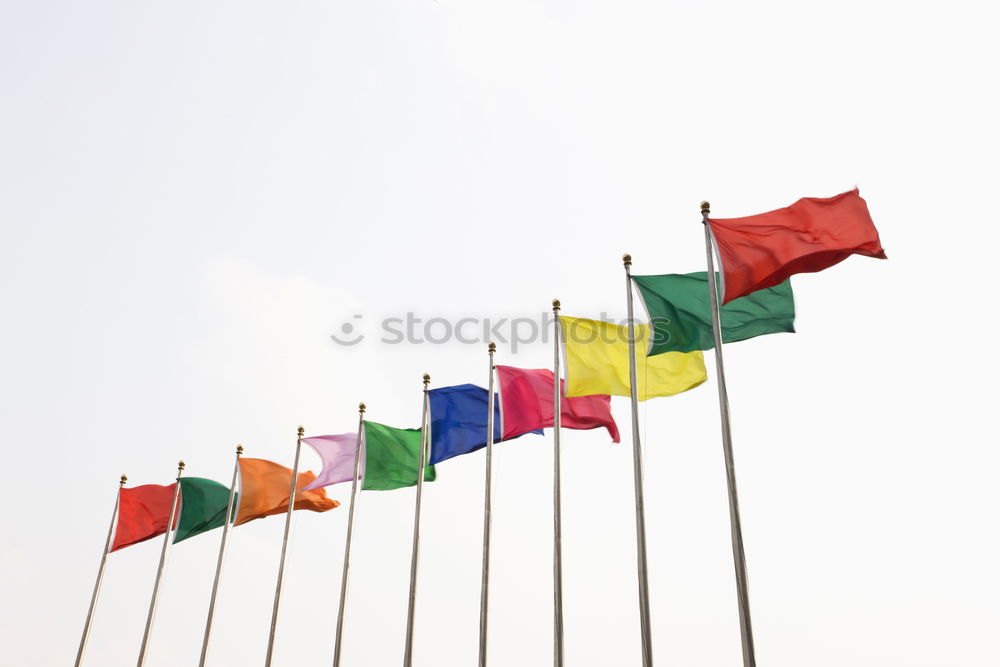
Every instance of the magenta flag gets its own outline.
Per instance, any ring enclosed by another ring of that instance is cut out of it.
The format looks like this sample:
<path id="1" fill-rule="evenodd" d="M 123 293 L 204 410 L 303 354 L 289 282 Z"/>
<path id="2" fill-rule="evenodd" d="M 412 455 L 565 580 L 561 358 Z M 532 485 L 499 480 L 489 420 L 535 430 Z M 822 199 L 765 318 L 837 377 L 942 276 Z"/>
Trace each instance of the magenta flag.
<path id="1" fill-rule="evenodd" d="M 321 472 L 314 481 L 304 487 L 304 491 L 353 480 L 354 463 L 358 445 L 356 432 L 347 434 L 316 436 L 303 438 L 302 442 L 309 444 L 321 458 L 323 466 Z M 363 457 L 359 464 L 359 479 L 364 477 L 364 462 Z"/>
<path id="2" fill-rule="evenodd" d="M 523 369 L 507 366 L 497 365 L 499 379 L 503 430 L 501 438 L 506 439 L 540 428 L 550 428 L 554 426 L 553 371 L 545 369 Z M 620 442 L 620 435 L 610 409 L 610 395 L 595 395 L 566 398 L 563 391 L 561 402 L 561 425 L 566 428 L 586 430 L 603 427 L 607 429 L 614 443 Z"/>

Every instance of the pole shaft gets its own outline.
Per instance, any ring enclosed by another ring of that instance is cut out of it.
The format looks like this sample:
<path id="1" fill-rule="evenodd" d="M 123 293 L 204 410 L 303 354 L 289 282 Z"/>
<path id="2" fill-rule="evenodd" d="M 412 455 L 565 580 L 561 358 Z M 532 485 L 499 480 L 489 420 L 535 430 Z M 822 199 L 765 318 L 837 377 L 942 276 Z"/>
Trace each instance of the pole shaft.
<path id="1" fill-rule="evenodd" d="M 712 234 L 708 222 L 708 210 L 703 208 L 710 304 L 714 342 L 721 425 L 725 461 L 731 525 L 731 536 L 737 591 L 743 661 L 744 667 L 756 667 L 755 652 L 750 614 L 747 576 L 732 445 L 730 413 L 723 359 L 718 287 L 714 263 Z"/>
<path id="2" fill-rule="evenodd" d="M 121 481 L 118 490 L 102 556 L 93 592 L 75 662 L 75 667 L 81 667 L 88 640 L 95 610 L 101 588 L 106 566 L 107 559 L 115 532 L 120 499 L 121 490 L 125 482 Z"/>
<path id="3" fill-rule="evenodd" d="M 650 667 L 653 663 L 649 596 L 648 585 L 646 535 L 645 530 L 643 473 L 638 411 L 637 368 L 633 295 L 629 260 L 625 262 L 626 277 L 630 386 L 633 453 L 633 466 L 637 551 L 637 563 L 642 659 L 643 667 Z"/>
<path id="4" fill-rule="evenodd" d="M 488 618 L 491 538 L 492 461 L 494 440 L 495 380 L 494 349 L 491 343 L 489 354 L 488 407 L 486 445 L 486 461 L 483 530 L 483 541 L 480 620 L 479 667 L 486 667 L 487 663 Z"/>
<path id="5" fill-rule="evenodd" d="M 339 667 L 341 658 L 345 609 L 347 595 L 349 570 L 358 482 L 360 467 L 361 452 L 364 435 L 364 412 L 363 409 L 360 413 L 354 465 L 345 549 L 340 596 L 336 629 L 333 667 Z"/>
<path id="6" fill-rule="evenodd" d="M 223 527 L 212 590 L 199 662 L 199 667 L 204 667 L 206 663 L 215 609 L 229 533 L 235 499 L 235 491 L 240 468 L 239 469 L 240 449 L 236 455 L 225 517 Z"/>
<path id="7" fill-rule="evenodd" d="M 180 481 L 183 468 L 183 463 L 179 468 L 166 530 L 163 543 L 149 608 L 140 651 L 137 662 L 137 667 L 143 667 L 146 659 L 150 636 L 158 600 L 158 594 L 171 541 L 171 537 L 180 494 Z"/>
<path id="8" fill-rule="evenodd" d="M 555 329 L 553 363 L 553 413 L 554 417 L 553 430 L 554 445 L 553 456 L 553 571 L 554 593 L 554 667 L 564 667 L 564 652 L 562 570 L 561 525 L 561 408 L 560 353 L 561 326 L 558 315 L 559 306 L 553 305 Z"/>
<path id="9" fill-rule="evenodd" d="M 403 667 L 411 667 L 412 663 L 417 577 L 422 492 L 426 461 L 427 448 L 429 437 L 429 396 L 427 386 L 428 380 L 424 382 L 424 399 L 421 432 L 421 443 L 417 476 L 411 561 L 407 619 L 404 658 Z"/>
<path id="10" fill-rule="evenodd" d="M 276 631 L 286 558 L 288 541 L 295 498 L 300 457 L 301 451 L 302 429 L 300 428 L 296 446 L 296 450 L 291 478 L 288 505 L 284 529 L 282 546 L 273 604 L 267 651 L 265 662 L 265 667 L 270 667 L 273 659 Z"/>

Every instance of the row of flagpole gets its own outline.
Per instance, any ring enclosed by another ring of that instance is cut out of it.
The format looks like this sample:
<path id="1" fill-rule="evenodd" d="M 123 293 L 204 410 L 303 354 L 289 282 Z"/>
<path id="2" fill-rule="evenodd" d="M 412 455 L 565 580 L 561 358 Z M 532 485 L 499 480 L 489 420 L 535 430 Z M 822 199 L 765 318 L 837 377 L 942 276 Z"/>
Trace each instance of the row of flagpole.
<path id="1" fill-rule="evenodd" d="M 553 380 L 553 448 L 554 454 L 553 463 L 553 503 L 554 513 L 553 576 L 554 612 L 554 629 L 553 638 L 555 667 L 562 667 L 564 663 L 564 640 L 562 578 L 561 490 L 561 418 L 560 351 L 561 330 L 558 318 L 562 303 L 556 298 L 552 303 L 555 331 L 554 341 Z"/>
<path id="2" fill-rule="evenodd" d="M 342 653 L 342 645 L 344 621 L 346 602 L 355 510 L 363 436 L 365 404 L 360 402 L 359 407 L 358 445 L 355 451 L 348 521 L 342 577 L 335 637 L 334 659 L 333 666 L 339 667 Z"/>
<path id="3" fill-rule="evenodd" d="M 633 469 L 636 521 L 636 535 L 637 565 L 642 661 L 643 667 L 649 667 L 653 664 L 647 565 L 642 458 L 639 427 L 637 376 L 637 364 L 635 352 L 635 331 L 633 297 L 631 277 L 631 256 L 627 254 L 623 256 L 626 280 L 629 353 L 630 393 L 633 452 Z"/>
<path id="4" fill-rule="evenodd" d="M 710 203 L 704 200 L 701 204 L 702 220 L 705 232 L 706 258 L 709 287 L 709 297 L 712 323 L 724 458 L 725 462 L 731 529 L 731 536 L 737 593 L 743 661 L 744 667 L 755 667 L 756 663 L 750 613 L 747 575 L 733 454 L 729 404 L 725 377 L 722 348 L 723 344 L 719 308 L 719 287 L 714 265 L 714 247 L 712 234 L 708 222 Z"/>
<path id="5" fill-rule="evenodd" d="M 243 452 L 243 447 L 239 444 L 236 449 L 236 458 L 231 482 L 222 534 L 210 601 L 202 647 L 199 662 L 199 667 L 204 667 L 206 662 L 219 586 L 228 539 L 230 527 L 233 516 L 235 492 L 239 471 L 239 460 Z"/>
<path id="6" fill-rule="evenodd" d="M 731 427 L 722 351 L 722 337 L 719 313 L 719 288 L 715 273 L 713 236 L 708 225 L 709 203 L 703 202 L 701 208 L 705 232 L 710 308 L 714 341 L 722 436 L 730 514 L 732 545 L 744 667 L 756 667 L 749 603 L 747 577 L 733 456 Z M 643 466 L 638 409 L 638 382 L 631 256 L 623 255 L 626 282 L 633 473 L 635 507 L 638 597 L 642 667 L 652 667 L 653 663 L 644 505 Z M 553 662 L 556 667 L 564 666 L 561 524 L 561 346 L 563 334 L 559 318 L 560 300 L 552 301 L 555 329 L 553 359 Z M 494 443 L 495 377 L 495 344 L 490 342 L 484 507 L 478 667 L 487 666 L 492 508 L 492 459 Z M 412 667 L 423 482 L 430 444 L 429 374 L 424 374 L 418 475 L 416 487 L 403 667 Z M 335 638 L 333 667 L 340 667 L 352 544 L 366 408 L 363 402 L 359 407 L 358 441 L 355 454 Z M 299 426 L 269 631 L 265 667 L 272 666 L 291 521 L 296 497 L 299 466 L 304 429 Z M 220 582 L 234 508 L 240 457 L 244 448 L 238 446 L 198 667 L 206 664 Z M 170 536 L 177 512 L 181 478 L 185 465 L 182 460 L 178 465 L 177 479 L 136 667 L 144 667 L 162 579 L 170 546 Z M 82 664 L 119 512 L 117 498 L 75 663 L 76 667 Z M 122 474 L 119 489 L 128 479 Z"/>
<path id="7" fill-rule="evenodd" d="M 177 476 L 164 540 L 162 546 L 153 590 L 148 611 L 139 655 L 136 667 L 143 667 L 146 659 L 153 622 L 158 601 L 158 595 L 170 546 L 170 534 L 177 514 L 178 502 L 180 495 L 180 480 L 185 467 L 184 461 L 179 461 Z"/>
<path id="8" fill-rule="evenodd" d="M 80 666 L 88 642 L 90 630 L 92 626 L 94 613 L 99 596 L 106 568 L 107 558 L 110 552 L 117 521 L 120 498 L 120 493 L 117 493 L 116 499 L 103 552 L 98 571 L 93 592 L 75 662 L 76 667 Z M 127 481 L 127 476 L 122 473 L 119 483 L 119 492 Z"/>
<path id="9" fill-rule="evenodd" d="M 492 525 L 492 463 L 494 439 L 494 418 L 495 402 L 494 387 L 496 371 L 495 358 L 496 345 L 492 342 L 488 345 L 489 364 L 487 432 L 486 441 L 486 458 L 483 535 L 483 551 L 480 604 L 479 649 L 478 667 L 486 667 L 487 663 L 490 557 Z"/>
<path id="10" fill-rule="evenodd" d="M 430 419 L 429 392 L 430 375 L 425 373 L 423 377 L 423 400 L 422 421 L 420 437 L 420 448 L 416 488 L 414 519 L 410 572 L 410 578 L 403 666 L 411 667 L 412 663 L 418 565 L 420 528 L 422 497 L 426 460 L 429 447 L 429 423 Z"/>

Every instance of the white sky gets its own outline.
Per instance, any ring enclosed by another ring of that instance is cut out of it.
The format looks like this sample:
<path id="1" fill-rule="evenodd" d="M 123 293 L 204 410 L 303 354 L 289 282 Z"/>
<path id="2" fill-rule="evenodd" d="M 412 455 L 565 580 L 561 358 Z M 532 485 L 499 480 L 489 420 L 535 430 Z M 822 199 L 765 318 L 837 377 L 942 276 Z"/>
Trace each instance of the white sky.
<path id="1" fill-rule="evenodd" d="M 852 259 L 823 274 L 795 278 L 799 332 L 726 346 L 758 660 L 769 667 L 998 665 L 1000 619 L 993 377 L 998 373 L 991 296 L 998 152 L 995 11 L 986 2 L 619 2 L 414 0 L 398 2 L 4 2 L 0 4 L 0 440 L 4 451 L 0 600 L 1 665 L 67 665 L 75 653 L 120 472 L 133 484 L 169 482 L 182 456 L 190 474 L 229 482 L 234 446 L 290 465 L 299 423 L 313 435 L 354 429 L 358 400 L 368 402 L 370 419 L 406 427 L 419 424 L 421 372 L 431 372 L 434 386 L 486 381 L 484 345 L 334 345 L 328 337 L 346 320 L 370 329 L 382 315 L 536 317 L 558 295 L 568 316 L 624 315 L 621 252 L 633 253 L 636 273 L 688 272 L 705 267 L 698 202 L 709 198 L 718 217 L 745 215 L 861 186 L 891 260 Z M 714 381 L 683 396 L 653 401 L 642 411 L 656 664 L 730 667 L 738 663 L 739 639 Z M 564 504 L 567 663 L 597 667 L 639 663 L 630 452 L 596 431 L 565 433 Z M 551 659 L 551 438 L 533 436 L 498 449 L 491 665 L 547 665 Z M 483 455 L 444 463 L 426 492 L 415 663 L 423 667 L 474 665 L 477 642 Z M 392 666 L 402 659 L 413 493 L 408 490 L 361 496 L 344 666 Z M 330 664 L 347 506 L 324 515 L 297 513 L 275 664 L 304 667 Z M 241 527 L 233 533 L 212 654 L 214 665 L 259 665 L 263 660 L 283 520 L 272 518 Z M 218 540 L 215 532 L 172 550 L 148 666 L 171 667 L 197 661 Z M 134 664 L 160 545 L 153 540 L 112 555 L 86 664 L 102 667 Z M 547 367 L 551 348 L 541 343 L 498 353 L 498 363 Z M 627 400 L 614 399 L 625 443 L 630 437 Z"/>

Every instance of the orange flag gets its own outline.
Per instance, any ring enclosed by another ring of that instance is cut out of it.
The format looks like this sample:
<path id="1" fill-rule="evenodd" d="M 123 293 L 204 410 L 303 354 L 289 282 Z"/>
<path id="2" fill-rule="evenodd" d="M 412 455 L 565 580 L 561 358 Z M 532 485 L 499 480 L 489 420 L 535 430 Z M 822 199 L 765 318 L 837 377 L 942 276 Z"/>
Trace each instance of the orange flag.
<path id="1" fill-rule="evenodd" d="M 240 479 L 239 507 L 235 525 L 239 525 L 256 519 L 287 512 L 292 470 L 269 460 L 247 458 L 239 459 Z M 301 490 L 317 477 L 312 471 L 297 474 L 295 510 L 305 509 L 317 512 L 324 512 L 340 506 L 340 502 L 328 498 L 323 488 L 306 491 Z"/>

